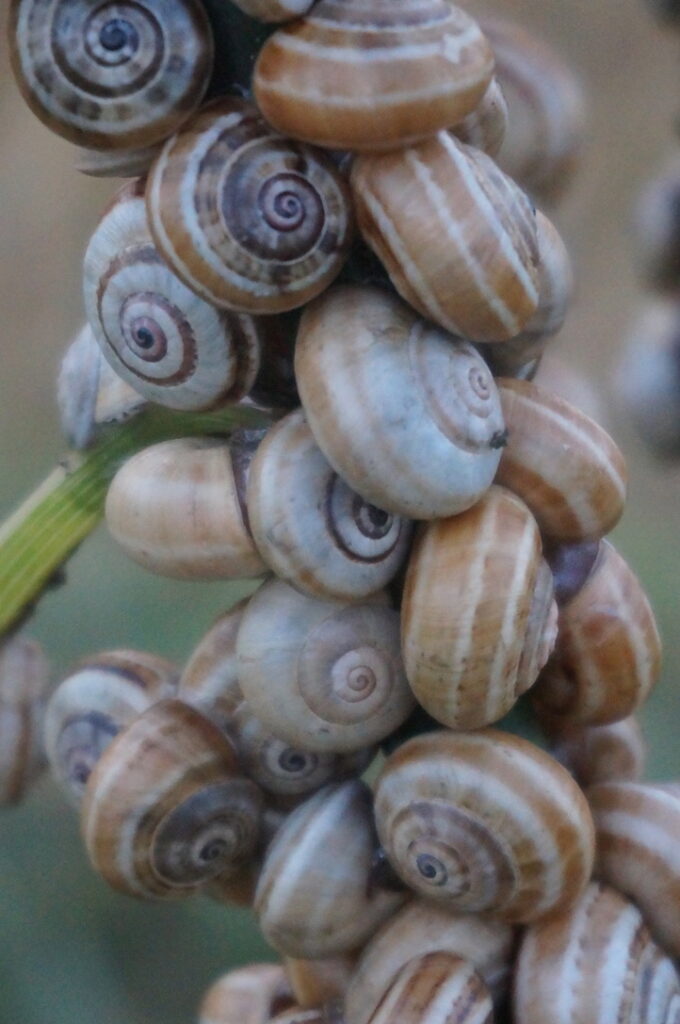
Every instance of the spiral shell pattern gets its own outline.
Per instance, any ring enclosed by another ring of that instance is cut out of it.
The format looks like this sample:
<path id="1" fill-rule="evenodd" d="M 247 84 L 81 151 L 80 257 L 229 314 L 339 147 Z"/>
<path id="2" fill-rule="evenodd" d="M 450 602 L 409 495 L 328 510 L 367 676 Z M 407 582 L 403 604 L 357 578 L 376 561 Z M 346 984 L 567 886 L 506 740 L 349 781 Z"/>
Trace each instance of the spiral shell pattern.
<path id="1" fill-rule="evenodd" d="M 99 760 L 88 782 L 82 809 L 82 831 L 91 863 L 115 889 L 140 897 L 166 899 L 186 895 L 214 877 L 234 873 L 253 852 L 258 842 L 262 799 L 256 785 L 237 774 L 237 762 L 232 747 L 215 726 L 190 707 L 176 700 L 165 700 L 149 708 L 110 744 Z"/>
<path id="2" fill-rule="evenodd" d="M 43 726 L 45 703 L 50 675 L 50 667 L 41 645 L 37 642 L 22 635 L 6 637 L 0 645 L 0 807 L 19 802 L 30 785 L 41 773 L 45 765 L 45 756 L 43 744 Z"/>
<path id="3" fill-rule="evenodd" d="M 293 1005 L 294 1001 L 283 966 L 267 963 L 258 963 L 232 970 L 218 979 L 205 994 L 200 1006 L 198 1024 L 268 1024 L 273 1016 Z"/>
<path id="4" fill-rule="evenodd" d="M 204 409 L 241 398 L 252 387 L 259 365 L 259 339 L 255 321 L 250 317 L 217 310 L 197 296 L 170 270 L 154 245 L 147 226 L 146 209 L 139 182 L 124 188 L 105 214 L 88 246 L 84 266 L 84 292 L 86 313 L 105 358 L 119 375 L 150 401 L 181 410 Z"/>
<path id="5" fill-rule="evenodd" d="M 370 1024 L 421 1024 L 425 1021 L 429 1024 L 493 1024 L 493 1007 L 486 985 L 470 963 L 444 952 L 434 952 L 415 957 L 399 971 L 370 1019 Z"/>
<path id="6" fill-rule="evenodd" d="M 569 770 L 582 788 L 609 781 L 636 781 L 643 776 L 646 756 L 646 746 L 639 722 L 632 716 L 612 724 L 586 727 L 572 727 L 554 737 L 552 745 L 552 755 Z"/>
<path id="7" fill-rule="evenodd" d="M 56 133 L 77 144 L 96 149 L 127 149 L 147 146 L 168 137 L 200 104 L 212 71 L 213 39 L 206 13 L 199 0 L 11 0 L 10 27 L 12 65 L 24 98 L 37 116 Z"/>
<path id="8" fill-rule="evenodd" d="M 168 142 L 151 170 L 147 188 L 149 221 L 156 243 L 171 267 L 194 292 L 216 306 L 252 313 L 277 313 L 300 306 L 325 289 L 341 269 L 351 241 L 352 225 L 351 202 L 342 176 L 324 155 L 274 134 L 252 106 L 241 100 L 224 98 L 209 106 Z"/>
<path id="9" fill-rule="evenodd" d="M 593 824 L 584 797 L 568 773 L 545 753 L 519 737 L 487 729 L 473 734 L 437 732 L 410 740 L 390 756 L 376 786 L 375 813 L 379 838 L 394 868 L 406 884 L 420 894 L 455 909 L 468 912 L 490 912 L 507 921 L 528 923 L 569 905 L 579 896 L 591 874 L 594 852 Z"/>

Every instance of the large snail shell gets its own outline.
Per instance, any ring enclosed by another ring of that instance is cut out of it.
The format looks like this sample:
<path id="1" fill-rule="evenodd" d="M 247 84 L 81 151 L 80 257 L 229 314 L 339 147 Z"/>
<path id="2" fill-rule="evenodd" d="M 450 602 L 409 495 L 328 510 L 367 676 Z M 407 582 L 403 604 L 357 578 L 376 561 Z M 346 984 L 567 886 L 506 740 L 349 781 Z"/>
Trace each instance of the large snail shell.
<path id="1" fill-rule="evenodd" d="M 421 320 L 396 298 L 373 287 L 335 287 L 303 312 L 296 350 L 296 374 L 304 410 L 314 438 L 333 468 L 365 500 L 393 513 L 420 520 L 457 514 L 476 503 L 492 482 L 504 440 L 504 427 L 495 386 L 487 366 L 470 343 L 452 338 Z"/>
<path id="2" fill-rule="evenodd" d="M 255 849 L 259 835 L 262 798 L 255 784 L 238 775 L 237 758 L 229 742 L 210 721 L 180 701 L 165 700 L 149 708 L 112 741 L 95 766 L 86 789 L 82 812 L 82 831 L 92 864 L 114 888 L 138 897 L 165 898 L 186 895 L 216 876 L 236 871 Z"/>
<path id="3" fill-rule="evenodd" d="M 493 1024 L 492 1002 L 486 985 L 470 963 L 445 952 L 434 952 L 415 957 L 401 969 L 390 985 L 370 1019 L 370 1024 Z"/>
<path id="4" fill-rule="evenodd" d="M 251 105 L 240 99 L 225 98 L 209 106 L 164 147 L 150 174 L 146 195 L 150 225 L 159 248 L 174 270 L 192 290 L 217 306 L 255 313 L 275 313 L 299 307 L 324 290 L 339 272 L 346 257 L 352 234 L 351 203 L 343 177 L 323 154 L 274 134 Z"/>
<path id="5" fill-rule="evenodd" d="M 10 18 L 11 62 L 21 90 L 32 111 L 51 129 L 68 140 L 90 148 L 109 149 L 143 147 L 169 136 L 202 100 L 212 69 L 213 41 L 207 16 L 199 0 L 121 0 L 115 3 L 98 0 L 12 0 Z"/>
<path id="6" fill-rule="evenodd" d="M 50 676 L 49 664 L 41 646 L 35 641 L 21 635 L 5 638 L 0 646 L 0 806 L 16 803 L 22 798 L 27 788 L 42 771 L 45 765 L 42 731 L 45 702 Z"/>
<path id="7" fill-rule="evenodd" d="M 462 144 L 446 131 L 410 149 L 379 155 L 360 155 L 353 163 L 351 181 L 359 226 L 363 236 L 385 266 L 396 289 L 419 313 L 453 333 L 477 342 L 501 342 L 518 334 L 536 310 L 539 301 L 537 232 L 535 214 L 526 196 L 485 153 Z"/>
<path id="8" fill-rule="evenodd" d="M 517 963 L 514 991 L 515 1019 L 523 1024 L 611 1024 L 676 1024 L 680 1017 L 680 983 L 673 964 L 653 941 L 639 911 L 612 889 L 592 883 L 573 907 L 560 915 L 530 927 L 524 935 Z"/>
<path id="9" fill-rule="evenodd" d="M 147 708 L 161 699 L 175 696 L 178 673 L 174 665 L 162 658 L 139 651 L 116 650 L 89 657 L 61 682 L 50 698 L 46 711 L 44 733 L 46 751 L 54 777 L 75 803 L 80 803 L 88 780 L 95 764 L 116 735 Z"/>
<path id="10" fill-rule="evenodd" d="M 572 903 L 589 880 L 594 854 L 593 826 L 585 799 L 567 771 L 545 753 L 521 738 L 490 729 L 471 734 L 436 732 L 410 740 L 390 756 L 377 783 L 375 809 L 378 834 L 391 863 L 403 881 L 421 895 L 466 912 L 491 912 L 508 921 L 529 923 Z"/>
<path id="11" fill-rule="evenodd" d="M 254 383 L 259 364 L 259 336 L 253 318 L 217 310 L 186 287 L 164 261 L 155 246 L 147 226 L 146 210 L 140 182 L 123 188 L 105 214 L 88 245 L 84 263 L 84 293 L 86 313 L 102 352 L 115 371 L 148 400 L 180 410 L 203 409 L 243 397 Z"/>
<path id="12" fill-rule="evenodd" d="M 597 846 L 596 874 L 604 882 L 631 897 L 640 909 L 655 939 L 674 958 L 680 957 L 680 916 L 677 909 L 680 904 L 680 802 L 677 793 L 657 785 L 632 782 L 610 782 L 592 787 L 587 793 L 595 823 Z"/>
<path id="13" fill-rule="evenodd" d="M 216 579 L 260 576 L 267 571 L 250 535 L 245 514 L 245 487 L 249 460 L 261 435 L 254 431 L 241 433 L 229 441 L 210 438 L 189 438 L 167 441 L 144 449 L 131 457 L 116 474 L 110 486 L 106 501 L 106 521 L 112 536 L 135 562 L 158 574 L 177 578 Z"/>
<path id="14" fill-rule="evenodd" d="M 284 964 L 287 976 L 296 1001 L 303 1008 L 314 1008 L 332 1001 L 343 1000 L 356 966 L 356 957 L 353 953 L 335 957 L 311 959 L 284 957 Z"/>
<path id="15" fill-rule="evenodd" d="M 627 472 L 623 456 L 614 442 L 600 426 L 574 406 L 533 382 L 504 379 L 499 388 L 508 434 L 508 442 L 501 459 L 496 480 L 520 496 L 532 511 L 544 536 L 562 543 L 599 538 L 613 528 L 622 514 L 626 493 Z"/>
<path id="16" fill-rule="evenodd" d="M 236 639 L 247 600 L 243 600 L 219 617 L 194 649 L 181 674 L 178 692 L 179 698 L 195 707 L 214 722 L 223 731 L 228 732 L 232 716 L 244 699 L 238 683 L 236 648 Z"/>
<path id="17" fill-rule="evenodd" d="M 316 444 L 303 412 L 299 410 L 291 413 L 269 430 L 253 461 L 248 483 L 247 502 L 253 537 L 261 555 L 277 575 L 306 593 L 323 598 L 353 600 L 364 597 L 384 587 L 397 572 L 406 556 L 411 534 L 411 524 L 366 502 L 335 473 Z"/>
<path id="18" fill-rule="evenodd" d="M 320 0 L 307 17 L 276 32 L 262 48 L 254 71 L 254 96 L 267 121 L 284 134 L 333 149 L 382 149 L 402 146 L 457 123 L 474 109 L 490 82 L 493 69 L 491 50 L 476 24 L 464 11 L 444 0 L 403 0 L 398 5 L 391 0 L 346 0 L 342 5 L 330 0 Z"/>
<path id="19" fill-rule="evenodd" d="M 508 123 L 508 110 L 504 95 L 500 86 L 494 77 L 489 85 L 478 106 L 452 129 L 453 133 L 460 141 L 483 151 L 491 157 L 495 157 L 502 146 Z"/>
<path id="20" fill-rule="evenodd" d="M 602 541 L 598 555 L 586 580 L 576 594 L 560 611 L 556 647 L 533 691 L 534 706 L 540 718 L 552 730 L 571 725 L 601 725 L 619 721 L 633 713 L 647 698 L 660 673 L 661 644 L 652 609 L 638 580 L 624 560 L 608 541 Z"/>
<path id="21" fill-rule="evenodd" d="M 294 811 L 279 830 L 267 853 L 256 893 L 255 908 L 264 937 L 276 949 L 288 956 L 312 958 L 332 956 L 359 948 L 403 900 L 403 894 L 371 887 L 371 869 L 376 846 L 371 793 L 362 782 L 356 780 L 324 788 Z"/>
<path id="22" fill-rule="evenodd" d="M 199 1012 L 199 1024 L 268 1024 L 273 1016 L 293 1005 L 294 999 L 283 966 L 267 963 L 258 963 L 232 970 L 221 977 L 209 988 L 202 1001 Z"/>
<path id="23" fill-rule="evenodd" d="M 570 728 L 556 736 L 552 743 L 552 755 L 571 772 L 582 788 L 609 781 L 635 781 L 643 775 L 646 753 L 646 747 L 640 726 L 636 718 L 632 716 L 621 721 L 607 725 Z"/>
<path id="24" fill-rule="evenodd" d="M 365 947 L 347 992 L 346 1003 L 347 1024 L 367 1024 L 387 989 L 401 969 L 416 955 L 445 952 L 470 962 L 479 973 L 499 1004 L 506 992 L 513 949 L 513 931 L 509 925 L 489 917 L 456 913 L 429 902 L 414 900 L 396 913 L 375 935 Z"/>
<path id="25" fill-rule="evenodd" d="M 476 506 L 460 515 L 427 524 L 417 538 L 409 564 L 402 604 L 402 645 L 407 678 L 420 705 L 438 721 L 454 729 L 473 729 L 496 721 L 509 711 L 521 694 L 532 685 L 547 660 L 556 639 L 557 617 L 551 573 L 541 557 L 541 543 L 536 523 L 525 505 L 506 490 L 493 486 Z"/>

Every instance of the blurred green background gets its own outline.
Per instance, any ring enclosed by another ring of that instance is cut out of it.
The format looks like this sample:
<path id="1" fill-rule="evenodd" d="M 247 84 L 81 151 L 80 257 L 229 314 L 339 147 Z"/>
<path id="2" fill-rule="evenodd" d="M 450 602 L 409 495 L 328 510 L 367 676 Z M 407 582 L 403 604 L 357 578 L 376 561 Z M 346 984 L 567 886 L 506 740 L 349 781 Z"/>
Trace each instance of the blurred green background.
<path id="1" fill-rule="evenodd" d="M 628 427 L 609 389 L 619 347 L 640 295 L 630 258 L 630 210 L 639 187 L 672 148 L 678 91 L 677 43 L 654 26 L 638 0 L 617 0 L 616 5 L 592 0 L 496 0 L 495 4 L 474 0 L 467 7 L 508 13 L 552 41 L 583 74 L 590 102 L 589 148 L 577 183 L 554 217 L 573 254 L 578 286 L 577 300 L 557 347 L 563 357 L 592 380 L 606 402 L 606 423 L 626 452 L 631 469 L 630 501 L 614 539 L 643 580 L 657 612 L 665 642 L 664 677 L 644 713 L 652 777 L 680 776 L 680 754 L 676 738 L 680 721 L 676 673 L 680 665 L 678 598 L 680 591 L 680 469 L 652 463 Z M 140 904 L 110 892 L 91 873 L 80 845 L 76 815 L 46 779 L 20 809 L 0 811 L 0 1020 L 34 1024 L 186 1024 L 194 1018 L 201 992 L 221 970 L 266 954 L 247 914 L 198 900 L 171 906 Z M 0 303 L 2 310 L 2 372 L 0 376 L 0 514 L 4 515 L 46 474 L 63 449 L 55 413 L 54 382 L 61 353 L 81 322 L 80 269 L 84 245 L 116 183 L 92 181 L 74 172 L 72 148 L 49 134 L 22 105 L 8 68 L 6 40 L 0 41 L 0 122 L 4 128 L 0 157 Z M 143 647 L 182 661 L 214 618 L 241 592 L 225 583 L 197 586 L 154 579 L 126 562 L 101 529 L 70 562 L 67 585 L 45 597 L 28 629 L 47 646 L 57 677 L 83 653 L 119 646 Z"/>

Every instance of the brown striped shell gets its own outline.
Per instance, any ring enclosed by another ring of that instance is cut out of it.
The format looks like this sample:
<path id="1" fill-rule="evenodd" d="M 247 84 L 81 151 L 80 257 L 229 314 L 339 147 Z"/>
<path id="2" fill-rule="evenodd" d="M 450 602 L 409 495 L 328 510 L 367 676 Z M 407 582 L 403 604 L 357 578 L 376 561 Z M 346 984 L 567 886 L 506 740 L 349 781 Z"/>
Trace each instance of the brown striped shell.
<path id="1" fill-rule="evenodd" d="M 333 288 L 304 311 L 297 340 L 295 364 L 299 390 L 306 417 L 316 441 L 333 468 L 365 500 L 392 513 L 416 519 L 428 519 L 455 514 L 475 504 L 492 482 L 504 440 L 504 425 L 493 378 L 482 358 L 469 343 L 449 336 L 425 322 L 397 298 L 372 286 Z"/>
<path id="2" fill-rule="evenodd" d="M 603 782 L 616 781 L 636 781 L 643 776 L 646 756 L 646 746 L 639 722 L 633 715 L 613 724 L 570 728 L 554 736 L 551 746 L 552 755 L 569 770 L 582 788 Z"/>
<path id="3" fill-rule="evenodd" d="M 334 957 L 309 959 L 284 957 L 284 965 L 287 977 L 297 1004 L 303 1008 L 314 1008 L 332 1001 L 343 1000 L 356 966 L 356 956 L 350 953 Z"/>
<path id="4" fill-rule="evenodd" d="M 407 554 L 411 535 L 411 523 L 366 502 L 336 474 L 315 442 L 302 409 L 290 413 L 268 431 L 253 460 L 248 480 L 247 507 L 254 540 L 263 559 L 277 575 L 305 593 L 327 599 L 348 600 L 360 599 L 386 586 L 399 569 Z"/>
<path id="5" fill-rule="evenodd" d="M 420 313 L 452 333 L 476 342 L 501 342 L 519 334 L 534 313 L 539 302 L 538 247 L 535 213 L 527 197 L 483 152 L 464 145 L 447 132 L 443 132 L 415 147 L 393 153 L 359 155 L 353 163 L 351 181 L 359 227 L 365 240 L 380 258 L 399 294 Z"/>
<path id="6" fill-rule="evenodd" d="M 505 379 L 498 384 L 508 433 L 508 442 L 501 459 L 496 480 L 521 497 L 531 510 L 544 536 L 561 543 L 600 538 L 614 527 L 622 514 L 626 495 L 627 471 L 623 456 L 616 444 L 600 426 L 574 406 L 533 382 Z"/>
<path id="7" fill-rule="evenodd" d="M 372 882 L 372 864 L 377 845 L 375 834 L 371 793 L 361 781 L 355 780 L 323 788 L 294 811 L 279 830 L 268 850 L 260 877 L 255 899 L 255 909 L 264 938 L 282 954 L 297 957 L 328 957 L 353 950 L 364 944 L 384 920 L 392 914 L 403 900 L 403 894 L 374 886 Z"/>
<path id="8" fill-rule="evenodd" d="M 594 852 L 593 826 L 585 799 L 567 771 L 541 750 L 521 738 L 492 729 L 472 733 L 433 732 L 410 740 L 397 749 L 388 759 L 376 786 L 375 813 L 378 835 L 392 865 L 405 883 L 421 895 L 459 911 L 492 913 L 508 921 L 528 924 L 575 902 L 591 875 Z"/>
<path id="9" fill-rule="evenodd" d="M 612 889 L 593 882 L 568 911 L 530 927 L 524 934 L 517 963 L 514 990 L 514 1018 L 524 1024 L 652 1024 L 676 1024 L 680 1019 L 680 981 L 672 962 L 653 941 L 639 911 Z"/>
<path id="10" fill-rule="evenodd" d="M 493 64 L 492 52 L 474 20 L 458 7 L 443 0 L 362 0 L 320 0 L 307 17 L 276 32 L 261 49 L 253 76 L 254 96 L 265 118 L 281 133 L 332 149 L 369 150 L 403 146 L 458 123 L 476 107 L 491 80 Z"/>
<path id="11" fill-rule="evenodd" d="M 210 721 L 180 701 L 164 700 L 147 709 L 113 740 L 98 761 L 90 777 L 82 807 L 82 832 L 92 865 L 112 887 L 138 897 L 169 899 L 189 894 L 216 876 L 234 874 L 255 849 L 259 838 L 262 798 L 256 785 L 238 774 L 237 758 L 230 743 Z"/>
<path id="12" fill-rule="evenodd" d="M 294 999 L 284 969 L 280 964 L 258 963 L 232 970 L 218 978 L 205 993 L 199 1009 L 198 1024 L 268 1024 L 273 1016 L 293 1005 Z"/>
<path id="13" fill-rule="evenodd" d="M 87 317 L 105 357 L 115 371 L 148 400 L 177 409 L 203 409 L 241 398 L 252 387 L 259 365 L 259 338 L 256 324 L 252 317 L 216 310 L 186 287 L 161 257 L 149 233 L 141 183 L 124 187 L 106 212 L 89 243 L 84 262 L 84 294 Z"/>
<path id="14" fill-rule="evenodd" d="M 400 970 L 385 993 L 379 1005 L 369 1019 L 370 1024 L 493 1024 L 493 1008 L 488 989 L 479 975 L 469 962 L 443 952 L 434 952 L 415 957 Z"/>
<path id="15" fill-rule="evenodd" d="M 255 107 L 240 99 L 224 98 L 208 106 L 167 143 L 150 172 L 147 188 L 149 222 L 158 248 L 173 269 L 192 290 L 215 306 L 253 313 L 278 313 L 301 306 L 326 288 L 342 268 L 349 248 L 353 226 L 351 202 L 343 177 L 326 155 L 275 134 L 263 121 Z"/>
<path id="16" fill-rule="evenodd" d="M 174 665 L 162 658 L 144 652 L 128 650 L 113 650 L 93 655 L 82 661 L 60 683 L 51 696 L 46 709 L 44 730 L 45 746 L 53 776 L 74 803 L 79 804 L 94 766 L 115 736 L 147 708 L 162 699 L 174 696 L 177 688 L 178 672 Z"/>
<path id="17" fill-rule="evenodd" d="M 495 722 L 508 712 L 520 695 L 532 685 L 549 656 L 556 639 L 557 616 L 551 573 L 541 555 L 541 543 L 536 523 L 525 505 L 507 490 L 493 486 L 473 508 L 460 515 L 430 523 L 418 535 L 409 564 L 402 603 L 402 647 L 407 677 L 419 704 L 438 721 L 453 729 L 472 729 Z"/>
<path id="18" fill-rule="evenodd" d="M 213 40 L 205 9 L 197 0 L 12 0 L 10 7 L 10 35 L 12 66 L 23 96 L 35 114 L 54 132 L 80 145 L 104 150 L 145 146 L 168 137 L 200 103 L 212 72 Z"/>
<path id="19" fill-rule="evenodd" d="M 312 6 L 315 0 L 232 0 L 245 14 L 264 22 L 281 22 L 304 16 Z"/>
<path id="20" fill-rule="evenodd" d="M 481 150 L 495 158 L 502 145 L 508 122 L 508 109 L 502 90 L 495 77 L 489 85 L 483 97 L 473 111 L 451 129 L 454 135 L 462 142 Z"/>
<path id="21" fill-rule="evenodd" d="M 608 541 L 602 541 L 596 558 L 585 581 L 574 597 L 560 609 L 557 644 L 533 691 L 534 706 L 540 718 L 552 730 L 571 725 L 603 725 L 625 719 L 644 702 L 660 674 L 661 643 L 653 612 L 643 589 L 628 565 Z"/>
<path id="22" fill-rule="evenodd" d="M 680 899 L 680 803 L 677 792 L 655 785 L 628 781 L 604 783 L 590 788 L 587 794 L 595 823 L 597 847 L 596 874 L 603 882 L 630 896 L 640 909 L 654 937 L 669 955 L 677 959 L 680 955 L 680 917 L 678 910 Z"/>
<path id="23" fill-rule="evenodd" d="M 32 782 L 38 777 L 45 767 L 45 756 L 42 733 L 45 703 L 50 674 L 49 664 L 41 646 L 38 642 L 20 635 L 5 637 L 0 645 L 0 807 L 19 802 Z"/>
<path id="24" fill-rule="evenodd" d="M 172 440 L 153 445 L 133 455 L 116 474 L 108 490 L 106 501 L 106 522 L 112 536 L 130 558 L 150 571 L 169 577 L 196 579 L 236 579 L 263 575 L 266 571 L 249 531 L 245 503 L 245 491 L 249 462 L 262 435 L 259 431 L 240 431 L 229 440 L 201 437 Z"/>

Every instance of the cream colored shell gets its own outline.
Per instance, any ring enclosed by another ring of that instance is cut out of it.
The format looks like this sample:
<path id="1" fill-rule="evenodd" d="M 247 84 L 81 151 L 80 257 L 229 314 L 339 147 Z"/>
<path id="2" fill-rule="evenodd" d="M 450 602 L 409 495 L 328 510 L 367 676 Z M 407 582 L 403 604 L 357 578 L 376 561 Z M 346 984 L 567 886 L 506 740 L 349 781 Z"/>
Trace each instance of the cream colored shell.
<path id="1" fill-rule="evenodd" d="M 388 988 L 375 1012 L 370 1018 L 370 1024 L 493 1024 L 492 1002 L 486 985 L 470 963 L 444 952 L 435 952 L 415 957 L 400 970 Z"/>
<path id="2" fill-rule="evenodd" d="M 0 646 L 0 807 L 19 802 L 32 782 L 38 777 L 45 767 L 45 755 L 43 743 L 43 725 L 45 705 L 50 678 L 50 666 L 42 647 L 38 642 L 22 635 L 11 635 L 4 638 Z"/>
<path id="3" fill-rule="evenodd" d="M 288 1007 L 294 1002 L 285 971 L 281 965 L 266 963 L 258 963 L 232 970 L 218 978 L 205 994 L 200 1006 L 198 1024 L 268 1024 L 273 1016 Z"/>
<path id="4" fill-rule="evenodd" d="M 345 954 L 337 957 L 308 959 L 288 957 L 284 957 L 284 967 L 297 1004 L 303 1008 L 314 1008 L 332 1001 L 343 1000 L 348 986 L 356 968 L 356 956 L 352 954 Z"/>
<path id="5" fill-rule="evenodd" d="M 236 648 L 236 639 L 247 600 L 243 600 L 218 617 L 193 650 L 183 669 L 179 682 L 178 697 L 196 708 L 212 720 L 222 731 L 227 732 L 234 713 L 244 699 L 238 683 Z"/>

